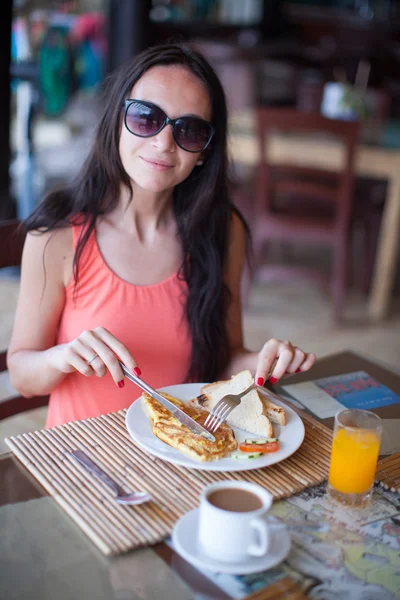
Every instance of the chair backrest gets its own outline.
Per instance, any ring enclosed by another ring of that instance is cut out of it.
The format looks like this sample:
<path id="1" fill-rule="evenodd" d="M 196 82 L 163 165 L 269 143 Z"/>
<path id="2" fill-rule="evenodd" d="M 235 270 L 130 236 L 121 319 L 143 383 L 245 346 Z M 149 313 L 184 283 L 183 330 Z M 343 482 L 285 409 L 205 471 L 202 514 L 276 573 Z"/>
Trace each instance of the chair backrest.
<path id="1" fill-rule="evenodd" d="M 257 132 L 259 145 L 260 159 L 257 178 L 257 210 L 273 211 L 272 200 L 277 193 L 288 194 L 324 200 L 336 206 L 335 214 L 338 227 L 347 227 L 350 219 L 351 213 L 354 179 L 353 163 L 355 151 L 359 136 L 359 123 L 355 121 L 348 121 L 328 119 L 318 114 L 304 112 L 293 109 L 270 108 L 261 106 L 257 108 Z M 296 135 L 307 135 L 328 136 L 340 141 L 343 149 L 344 155 L 343 167 L 340 171 L 332 172 L 317 168 L 304 167 L 297 164 L 279 163 L 279 167 L 271 164 L 267 157 L 268 144 L 272 135 L 277 132 L 288 133 Z M 277 179 L 276 173 L 281 174 Z"/>
<path id="2" fill-rule="evenodd" d="M 20 266 L 21 262 L 22 254 L 26 233 L 21 224 L 20 221 L 14 219 L 12 220 L 8 220 L 0 221 L 0 268 Z"/>
<path id="3" fill-rule="evenodd" d="M 8 267 L 15 267 L 20 265 L 26 233 L 21 224 L 18 220 L 7 220 L 5 221 L 0 221 L 0 269 Z M 49 400 L 49 396 L 37 396 L 29 398 L 25 398 L 20 396 L 0 400 L 0 421 L 8 417 L 36 408 L 47 405 Z M 6 360 L 7 352 L 0 352 L 0 373 L 7 370 L 7 365 Z"/>

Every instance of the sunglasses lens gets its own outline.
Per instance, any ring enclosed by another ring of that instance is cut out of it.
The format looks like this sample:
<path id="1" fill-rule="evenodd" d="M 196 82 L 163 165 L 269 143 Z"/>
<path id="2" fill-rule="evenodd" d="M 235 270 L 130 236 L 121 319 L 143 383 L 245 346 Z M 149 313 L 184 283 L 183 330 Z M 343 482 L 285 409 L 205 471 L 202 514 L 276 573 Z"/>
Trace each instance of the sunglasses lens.
<path id="1" fill-rule="evenodd" d="M 161 110 L 157 109 L 157 107 L 152 107 L 136 102 L 132 102 L 128 107 L 125 120 L 128 130 L 133 134 L 144 137 L 155 135 L 162 126 L 164 122 L 165 118 Z"/>
<path id="2" fill-rule="evenodd" d="M 177 143 L 184 149 L 191 152 L 200 152 L 206 147 L 212 135 L 212 131 L 211 127 L 207 122 L 195 117 L 182 117 L 176 121 L 175 128 L 175 135 Z"/>

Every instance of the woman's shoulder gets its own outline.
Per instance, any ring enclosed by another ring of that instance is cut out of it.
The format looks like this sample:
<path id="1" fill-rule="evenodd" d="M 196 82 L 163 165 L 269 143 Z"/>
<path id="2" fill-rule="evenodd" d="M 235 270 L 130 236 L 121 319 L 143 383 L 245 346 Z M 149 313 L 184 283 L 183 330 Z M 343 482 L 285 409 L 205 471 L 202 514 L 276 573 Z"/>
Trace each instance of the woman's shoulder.
<path id="1" fill-rule="evenodd" d="M 227 282 L 230 289 L 236 286 L 238 280 L 239 282 L 240 280 L 246 253 L 246 228 L 244 222 L 236 211 L 232 211 L 229 224 L 228 237 L 228 244 L 225 269 Z"/>
<path id="2" fill-rule="evenodd" d="M 69 254 L 75 252 L 75 247 L 83 229 L 87 228 L 87 220 L 83 213 L 78 213 L 62 220 L 55 227 L 41 226 L 36 227 L 30 229 L 27 235 L 27 243 L 32 250 L 51 252 L 56 258 L 61 255 Z"/>
<path id="3" fill-rule="evenodd" d="M 30 231 L 27 233 L 24 250 L 23 262 L 33 267 L 35 263 L 46 266 L 46 273 L 54 273 L 62 276 L 65 283 L 69 281 L 72 270 L 74 250 L 73 248 L 72 227 L 70 224 L 62 227 L 49 230 L 43 230 L 39 229 Z"/>
<path id="4" fill-rule="evenodd" d="M 245 243 L 247 227 L 243 218 L 236 210 L 232 210 L 230 219 L 229 224 L 228 232 L 229 238 L 229 245 L 237 245 L 238 243 L 243 244 Z"/>
<path id="5" fill-rule="evenodd" d="M 35 249 L 58 254 L 62 253 L 70 248 L 72 249 L 72 225 L 67 225 L 62 227 L 58 227 L 53 229 L 41 229 L 41 228 L 29 231 L 26 238 L 26 244 L 29 244 L 31 250 L 36 250 Z"/>

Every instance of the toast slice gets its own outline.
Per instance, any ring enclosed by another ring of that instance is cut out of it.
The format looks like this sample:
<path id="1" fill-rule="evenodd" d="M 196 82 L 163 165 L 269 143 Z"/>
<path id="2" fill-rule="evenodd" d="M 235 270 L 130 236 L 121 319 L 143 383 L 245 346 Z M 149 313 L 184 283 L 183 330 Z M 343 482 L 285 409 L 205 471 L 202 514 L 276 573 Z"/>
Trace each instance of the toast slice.
<path id="1" fill-rule="evenodd" d="M 265 407 L 266 413 L 271 422 L 284 426 L 286 425 L 287 421 L 286 413 L 285 409 L 281 406 L 274 403 L 271 397 L 275 395 L 267 389 L 257 386 L 257 390 L 259 397 L 262 401 Z M 216 382 L 207 385 L 208 393 L 212 395 L 214 387 L 218 388 L 222 382 Z M 200 400 L 196 406 L 202 405 Z M 204 404 L 203 407 L 208 409 Z"/>
<path id="2" fill-rule="evenodd" d="M 274 437 L 273 427 L 267 413 L 267 409 L 256 390 L 254 389 L 243 396 L 240 405 L 231 412 L 226 421 L 228 425 L 242 429 L 257 436 L 264 437 Z M 188 403 L 193 406 L 202 407 L 210 412 L 220 399 L 227 394 L 231 393 L 235 394 L 243 392 L 247 388 L 254 383 L 254 378 L 249 370 L 244 370 L 234 376 L 229 380 L 217 382 L 205 385 L 201 390 L 202 394 Z"/>
<path id="3" fill-rule="evenodd" d="M 287 424 L 286 412 L 284 408 L 274 403 L 270 397 L 271 393 L 266 389 L 258 387 L 258 394 L 260 398 L 263 402 L 266 410 L 266 413 L 271 422 L 284 426 Z"/>

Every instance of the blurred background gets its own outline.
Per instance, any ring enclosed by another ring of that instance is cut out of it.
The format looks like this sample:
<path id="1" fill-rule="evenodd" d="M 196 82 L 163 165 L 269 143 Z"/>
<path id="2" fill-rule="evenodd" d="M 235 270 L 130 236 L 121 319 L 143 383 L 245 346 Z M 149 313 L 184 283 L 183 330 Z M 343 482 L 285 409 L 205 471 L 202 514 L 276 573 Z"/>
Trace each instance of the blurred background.
<path id="1" fill-rule="evenodd" d="M 399 270 L 400 176 L 400 0 L 13 0 L 3 0 L 5 13 L 0 22 L 0 57 L 2 80 L 0 142 L 0 220 L 25 219 L 47 191 L 74 178 L 87 153 L 100 110 L 102 85 L 109 72 L 147 46 L 169 39 L 184 39 L 203 52 L 217 71 L 225 89 L 229 110 L 229 151 L 232 165 L 233 197 L 250 224 L 255 246 L 253 269 L 247 271 L 243 284 L 245 338 L 248 346 L 255 349 L 271 337 L 289 340 L 321 356 L 350 348 L 399 369 L 400 358 L 400 279 Z M 8 347 L 19 284 L 19 267 L 0 269 L 0 350 Z M 27 430 L 40 425 L 40 417 L 24 413 L 21 427 Z M 0 398 L 12 394 L 6 371 L 0 374 Z M 352 181 L 346 192 L 344 181 Z"/>

